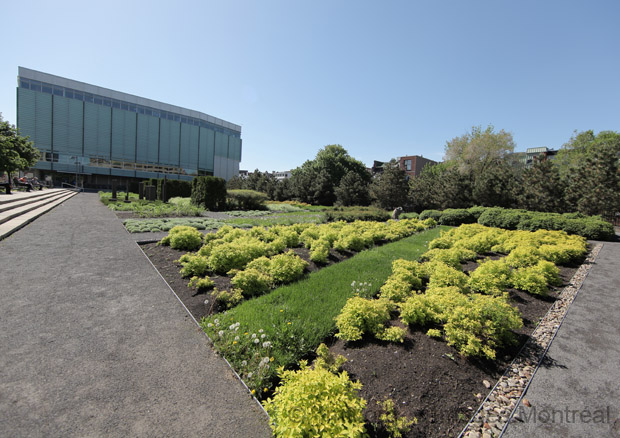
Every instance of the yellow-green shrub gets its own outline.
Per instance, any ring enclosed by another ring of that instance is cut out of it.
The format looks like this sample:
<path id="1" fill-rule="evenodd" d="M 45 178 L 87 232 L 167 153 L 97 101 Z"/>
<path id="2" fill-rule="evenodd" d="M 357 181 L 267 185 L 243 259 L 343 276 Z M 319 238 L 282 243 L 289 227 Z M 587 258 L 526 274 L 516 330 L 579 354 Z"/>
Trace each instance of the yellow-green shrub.
<path id="1" fill-rule="evenodd" d="M 365 333 L 370 333 L 375 335 L 383 333 L 386 329 L 386 325 L 390 319 L 390 313 L 393 309 L 394 305 L 389 301 L 384 299 L 371 300 L 359 297 L 353 297 L 348 299 L 340 314 L 336 318 L 336 325 L 339 331 L 335 336 L 348 341 L 355 341 L 360 340 Z"/>
<path id="2" fill-rule="evenodd" d="M 427 270 L 429 278 L 428 288 L 438 287 L 453 286 L 458 287 L 461 292 L 467 292 L 469 288 L 468 284 L 469 278 L 466 274 L 442 262 L 439 261 L 435 262 L 430 262 L 423 264 Z"/>
<path id="3" fill-rule="evenodd" d="M 495 359 L 495 348 L 513 340 L 512 330 L 516 330 L 522 327 L 522 322 L 519 311 L 508 304 L 507 300 L 503 297 L 497 297 L 485 295 L 472 294 L 464 304 L 453 308 L 447 322 L 444 326 L 445 338 L 450 346 L 452 345 L 463 354 L 469 356 L 481 356 L 491 359 Z"/>
<path id="4" fill-rule="evenodd" d="M 254 259 L 270 253 L 270 244 L 263 242 L 256 238 L 248 237 L 243 237 L 219 245 L 212 249 L 208 259 L 211 270 L 217 273 L 225 273 L 233 269 L 242 269 L 248 263 Z"/>
<path id="5" fill-rule="evenodd" d="M 551 262 L 544 260 L 540 260 L 536 266 L 536 270 L 544 276 L 546 280 L 547 284 L 557 286 L 561 285 L 562 281 L 559 275 L 559 268 Z"/>
<path id="6" fill-rule="evenodd" d="M 471 290 L 474 291 L 492 295 L 500 295 L 506 291 L 511 285 L 512 273 L 511 269 L 504 258 L 499 260 L 487 260 L 479 265 L 469 276 L 469 285 Z"/>
<path id="7" fill-rule="evenodd" d="M 513 274 L 512 283 L 515 288 L 535 295 L 546 295 L 548 291 L 546 278 L 544 274 L 538 270 L 536 266 L 530 267 L 516 269 Z"/>
<path id="8" fill-rule="evenodd" d="M 326 263 L 328 259 L 329 254 L 329 250 L 331 246 L 328 240 L 321 239 L 313 240 L 310 247 L 310 260 L 316 263 Z"/>
<path id="9" fill-rule="evenodd" d="M 214 286 L 214 282 L 208 277 L 202 278 L 197 276 L 193 276 L 188 284 L 188 287 L 194 287 L 200 291 L 205 291 L 212 288 Z"/>
<path id="10" fill-rule="evenodd" d="M 380 289 L 380 297 L 391 301 L 397 303 L 403 302 L 405 300 L 414 293 L 411 284 L 403 279 L 393 275 L 391 275 Z"/>
<path id="11" fill-rule="evenodd" d="M 303 273 L 308 263 L 303 260 L 292 251 L 288 251 L 287 253 L 276 255 L 270 259 L 269 272 L 270 276 L 273 278 L 275 283 L 284 284 L 295 281 L 303 276 Z"/>
<path id="12" fill-rule="evenodd" d="M 400 316 L 403 323 L 412 325 L 425 326 L 429 324 L 441 324 L 447 321 L 453 309 L 459 306 L 463 306 L 467 304 L 468 299 L 467 295 L 461 293 L 459 288 L 454 286 L 447 287 L 429 287 L 424 294 L 415 295 L 407 299 L 404 303 L 400 305 Z"/>
<path id="13" fill-rule="evenodd" d="M 301 361 L 299 371 L 280 371 L 280 377 L 283 383 L 275 389 L 274 396 L 263 403 L 272 421 L 271 426 L 276 437 L 285 438 L 316 437 L 332 437 L 353 438 L 362 437 L 365 433 L 363 412 L 366 402 L 357 393 L 361 387 L 360 382 L 352 382 L 345 371 L 337 375 L 322 367 L 308 368 L 306 361 Z"/>
<path id="14" fill-rule="evenodd" d="M 254 268 L 246 268 L 245 270 L 237 272 L 231 280 L 232 285 L 236 288 L 242 291 L 244 295 L 249 296 L 259 295 L 270 289 L 273 281 L 273 278 L 266 274 Z"/>
<path id="15" fill-rule="evenodd" d="M 189 226 L 176 226 L 169 230 L 168 236 L 165 237 L 158 243 L 162 245 L 170 245 L 172 248 L 180 250 L 193 251 L 198 249 L 202 245 L 203 239 L 203 235 L 196 228 Z"/>
<path id="16" fill-rule="evenodd" d="M 208 260 L 206 257 L 196 254 L 186 254 L 181 256 L 179 260 L 182 266 L 180 272 L 183 277 L 191 277 L 195 276 L 202 277 L 206 275 L 209 270 L 209 265 Z"/>

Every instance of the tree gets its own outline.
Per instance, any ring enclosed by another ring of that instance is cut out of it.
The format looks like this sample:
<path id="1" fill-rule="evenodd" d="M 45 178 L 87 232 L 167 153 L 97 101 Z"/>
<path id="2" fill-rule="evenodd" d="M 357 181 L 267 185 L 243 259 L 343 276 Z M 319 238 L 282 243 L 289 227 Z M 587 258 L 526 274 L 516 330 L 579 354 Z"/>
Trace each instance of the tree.
<path id="1" fill-rule="evenodd" d="M 374 203 L 381 208 L 390 210 L 399 207 L 408 208 L 409 183 L 408 185 L 406 172 L 400 169 L 396 161 L 392 160 L 387 166 L 384 166 L 383 172 L 374 178 L 370 186 L 370 193 Z"/>
<path id="2" fill-rule="evenodd" d="M 515 195 L 519 208 L 535 211 L 552 212 L 563 212 L 565 200 L 565 186 L 564 182 L 560 177 L 559 168 L 549 159 L 535 159 L 531 167 L 524 170 L 519 181 L 515 186 Z"/>
<path id="3" fill-rule="evenodd" d="M 487 168 L 514 151 L 515 145 L 511 133 L 501 130 L 496 133 L 493 126 L 489 125 L 484 131 L 481 126 L 473 127 L 471 132 L 455 138 L 446 143 L 444 160 L 454 163 L 461 173 L 470 175 L 482 173 Z"/>
<path id="4" fill-rule="evenodd" d="M 441 163 L 432 166 L 426 165 L 420 175 L 410 181 L 410 201 L 415 210 L 419 212 L 428 209 L 465 208 L 472 205 L 472 193 L 471 182 L 468 176 L 462 175 L 452 163 Z"/>
<path id="5" fill-rule="evenodd" d="M 515 206 L 515 202 L 513 196 L 516 177 L 518 170 L 505 159 L 498 158 L 492 161 L 487 161 L 484 171 L 475 175 L 473 179 L 472 196 L 475 204 L 485 206 L 495 206 L 511 208 Z"/>
<path id="6" fill-rule="evenodd" d="M 565 176 L 567 186 L 566 198 L 569 205 L 580 212 L 589 215 L 599 214 L 604 215 L 613 214 L 620 211 L 620 134 L 610 131 L 604 131 L 595 136 L 587 136 L 588 140 L 580 148 L 581 162 L 571 161 Z"/>
<path id="7" fill-rule="evenodd" d="M 34 146 L 33 142 L 29 141 L 27 137 L 22 137 L 14 126 L 3 120 L 0 114 L 0 171 L 6 171 L 10 182 L 12 172 L 26 170 L 36 164 L 40 156 L 39 152 Z"/>
<path id="8" fill-rule="evenodd" d="M 297 197 L 304 202 L 323 205 L 333 205 L 336 200 L 335 191 L 344 176 L 350 172 L 357 174 L 362 181 L 368 184 L 371 178 L 364 164 L 350 156 L 346 150 L 340 145 L 329 145 L 319 150 L 314 160 L 308 160 L 301 166 L 292 171 L 291 186 Z"/>
<path id="9" fill-rule="evenodd" d="M 349 171 L 341 180 L 337 188 L 336 186 L 335 193 L 338 205 L 347 206 L 360 205 L 365 206 L 370 203 L 369 184 L 365 181 L 356 173 Z"/>

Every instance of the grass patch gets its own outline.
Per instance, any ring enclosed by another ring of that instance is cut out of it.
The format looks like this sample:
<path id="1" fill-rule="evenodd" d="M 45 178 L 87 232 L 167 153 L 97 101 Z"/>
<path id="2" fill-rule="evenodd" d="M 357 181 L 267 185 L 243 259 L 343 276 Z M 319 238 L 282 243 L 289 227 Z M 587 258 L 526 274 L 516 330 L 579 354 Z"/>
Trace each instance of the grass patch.
<path id="1" fill-rule="evenodd" d="M 430 241 L 439 236 L 441 230 L 448 227 L 437 227 L 385 245 L 361 252 L 354 257 L 311 274 L 306 278 L 296 283 L 281 287 L 268 294 L 244 302 L 238 306 L 222 314 L 203 319 L 202 324 L 203 328 L 212 338 L 218 348 L 237 369 L 243 368 L 242 362 L 247 360 L 242 350 L 237 350 L 226 345 L 227 336 L 223 328 L 227 329 L 238 322 L 241 333 L 264 333 L 272 345 L 270 353 L 273 360 L 270 366 L 270 370 L 262 384 L 268 384 L 275 376 L 275 371 L 278 366 L 290 367 L 299 361 L 304 355 L 314 351 L 324 339 L 336 331 L 335 318 L 341 311 L 346 302 L 353 294 L 352 281 L 372 283 L 369 293 L 375 294 L 391 273 L 392 261 L 400 258 L 414 260 L 426 251 Z"/>

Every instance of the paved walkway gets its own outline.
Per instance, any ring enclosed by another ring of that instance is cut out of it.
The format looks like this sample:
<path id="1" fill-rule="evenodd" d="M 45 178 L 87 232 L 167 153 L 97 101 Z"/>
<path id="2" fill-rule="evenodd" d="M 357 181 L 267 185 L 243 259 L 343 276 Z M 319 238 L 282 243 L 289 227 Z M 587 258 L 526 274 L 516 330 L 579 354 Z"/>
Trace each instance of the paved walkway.
<path id="1" fill-rule="evenodd" d="M 599 255 L 549 349 L 545 360 L 535 375 L 525 396 L 531 407 L 520 404 L 516 410 L 520 420 L 512 419 L 503 436 L 507 438 L 536 437 L 581 437 L 620 438 L 620 243 L 605 242 Z"/>
<path id="2" fill-rule="evenodd" d="M 153 269 L 115 215 L 99 202 L 97 194 L 83 194 L 74 197 L 0 243 L 3 262 L 0 273 L 0 435 L 9 437 L 87 437 L 91 436 L 206 437 L 267 437 L 271 435 L 266 417 L 221 359 L 213 353 L 206 338 Z"/>

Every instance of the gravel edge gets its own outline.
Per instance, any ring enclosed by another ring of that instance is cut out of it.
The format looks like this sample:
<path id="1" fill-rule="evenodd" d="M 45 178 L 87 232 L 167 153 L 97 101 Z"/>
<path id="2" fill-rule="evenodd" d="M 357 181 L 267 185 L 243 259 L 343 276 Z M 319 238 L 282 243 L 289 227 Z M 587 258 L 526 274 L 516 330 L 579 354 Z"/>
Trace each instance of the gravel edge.
<path id="1" fill-rule="evenodd" d="M 584 262 L 578 269 L 560 295 L 540 322 L 520 352 L 493 388 L 457 438 L 487 438 L 500 437 L 504 432 L 508 424 L 527 389 L 565 317 L 571 304 L 574 300 L 604 244 L 596 243 Z"/>

